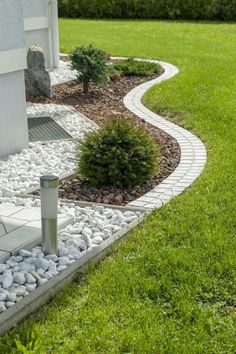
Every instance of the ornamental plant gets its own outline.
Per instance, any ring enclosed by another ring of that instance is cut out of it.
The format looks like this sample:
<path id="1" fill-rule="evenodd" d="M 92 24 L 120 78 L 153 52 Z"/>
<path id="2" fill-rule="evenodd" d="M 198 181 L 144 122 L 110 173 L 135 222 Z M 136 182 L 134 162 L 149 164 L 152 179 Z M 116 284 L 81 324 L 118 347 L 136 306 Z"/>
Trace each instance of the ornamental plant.
<path id="1" fill-rule="evenodd" d="M 116 71 L 121 73 L 121 75 L 126 76 L 135 76 L 142 77 L 149 76 L 160 73 L 162 69 L 160 65 L 158 64 L 145 61 L 139 61 L 135 60 L 132 58 L 127 58 L 129 59 L 115 61 L 113 64 L 113 70 L 117 70 Z"/>
<path id="2" fill-rule="evenodd" d="M 119 118 L 113 118 L 102 128 L 96 131 L 89 133 L 80 147 L 80 152 L 77 156 L 77 164 L 81 176 L 89 181 L 92 185 L 101 186 L 106 185 L 119 186 L 117 187 L 133 186 L 141 183 L 155 175 L 157 168 L 157 161 L 158 151 L 154 142 L 143 128 L 136 128 L 130 121 L 123 117 Z"/>
<path id="3" fill-rule="evenodd" d="M 75 49 L 70 57 L 73 69 L 77 71 L 77 79 L 78 83 L 83 83 L 83 92 L 86 94 L 89 90 L 89 83 L 102 84 L 107 81 L 107 65 L 106 56 L 107 56 L 106 52 L 96 48 L 95 49 L 91 43 L 89 46 L 85 47 L 83 46 L 75 48 Z"/>

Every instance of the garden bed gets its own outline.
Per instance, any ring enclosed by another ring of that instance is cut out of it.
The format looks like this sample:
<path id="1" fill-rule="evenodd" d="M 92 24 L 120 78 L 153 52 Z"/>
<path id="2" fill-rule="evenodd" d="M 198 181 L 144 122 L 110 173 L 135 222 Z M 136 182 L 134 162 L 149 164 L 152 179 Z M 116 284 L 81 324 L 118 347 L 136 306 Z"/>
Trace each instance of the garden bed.
<path id="1" fill-rule="evenodd" d="M 123 115 L 132 120 L 134 125 L 144 127 L 160 148 L 160 153 L 158 159 L 159 168 L 156 175 L 142 184 L 134 187 L 121 188 L 108 186 L 100 187 L 93 187 L 86 181 L 80 178 L 79 174 L 77 173 L 61 181 L 60 186 L 60 197 L 69 199 L 93 202 L 120 205 L 125 205 L 141 196 L 152 189 L 160 183 L 172 173 L 178 165 L 180 160 L 180 151 L 179 146 L 175 140 L 163 131 L 147 123 L 134 115 L 124 106 L 123 101 L 124 96 L 133 88 L 144 82 L 154 77 L 138 77 L 132 76 L 130 77 L 123 77 L 119 80 L 111 81 L 105 86 L 99 87 L 92 85 L 88 94 L 84 95 L 82 92 L 82 86 L 72 82 L 61 84 L 54 87 L 54 97 L 51 99 L 39 97 L 38 98 L 28 97 L 29 101 L 37 103 L 51 103 L 71 105 L 96 123 L 101 126 L 109 119 L 114 116 Z"/>

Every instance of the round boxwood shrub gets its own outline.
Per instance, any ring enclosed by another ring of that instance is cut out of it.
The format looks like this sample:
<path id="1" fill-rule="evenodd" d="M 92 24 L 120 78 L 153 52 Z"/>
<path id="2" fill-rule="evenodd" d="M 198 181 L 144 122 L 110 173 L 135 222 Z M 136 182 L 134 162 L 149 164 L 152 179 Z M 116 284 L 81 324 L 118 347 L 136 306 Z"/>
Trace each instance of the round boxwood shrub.
<path id="1" fill-rule="evenodd" d="M 155 175 L 157 168 L 157 157 L 158 153 L 156 145 L 143 128 L 136 128 L 130 121 L 123 117 L 112 119 L 102 128 L 94 132 L 89 133 L 80 147 L 80 152 L 77 156 L 78 167 L 81 176 L 87 179 L 91 184 L 96 186 L 109 185 L 121 187 L 128 186 L 133 186 L 141 183 Z"/>

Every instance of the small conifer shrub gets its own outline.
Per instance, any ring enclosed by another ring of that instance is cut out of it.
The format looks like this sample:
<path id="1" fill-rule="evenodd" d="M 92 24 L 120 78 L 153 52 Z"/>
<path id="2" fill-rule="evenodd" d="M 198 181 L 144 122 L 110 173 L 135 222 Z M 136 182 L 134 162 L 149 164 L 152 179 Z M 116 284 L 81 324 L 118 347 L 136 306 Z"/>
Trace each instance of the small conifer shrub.
<path id="1" fill-rule="evenodd" d="M 108 185 L 121 187 L 138 185 L 154 175 L 157 170 L 157 162 L 158 150 L 155 144 L 146 131 L 142 128 L 136 128 L 127 118 L 113 118 L 103 127 L 96 131 L 89 133 L 80 148 L 80 152 L 77 157 L 78 168 L 81 176 L 89 181 L 93 185 L 99 186 Z"/>
<path id="2" fill-rule="evenodd" d="M 107 54 L 102 50 L 96 48 L 95 49 L 92 44 L 86 47 L 83 46 L 75 48 L 73 52 L 70 57 L 73 69 L 77 71 L 77 79 L 78 83 L 83 83 L 83 92 L 86 94 L 89 90 L 89 84 L 91 83 L 98 84 L 102 84 L 106 82 L 108 77 L 107 70 Z"/>

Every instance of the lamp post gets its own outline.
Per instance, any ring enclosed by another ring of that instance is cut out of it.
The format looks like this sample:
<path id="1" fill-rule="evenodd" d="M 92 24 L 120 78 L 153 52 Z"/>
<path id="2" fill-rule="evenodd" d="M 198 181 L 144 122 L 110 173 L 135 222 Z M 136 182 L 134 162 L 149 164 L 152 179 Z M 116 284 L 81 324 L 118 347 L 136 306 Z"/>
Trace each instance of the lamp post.
<path id="1" fill-rule="evenodd" d="M 41 206 L 41 210 L 42 232 L 42 247 L 45 254 L 58 254 L 58 224 L 57 220 L 58 202 L 58 195 L 59 177 L 51 175 L 47 175 L 40 177 L 40 184 Z"/>

